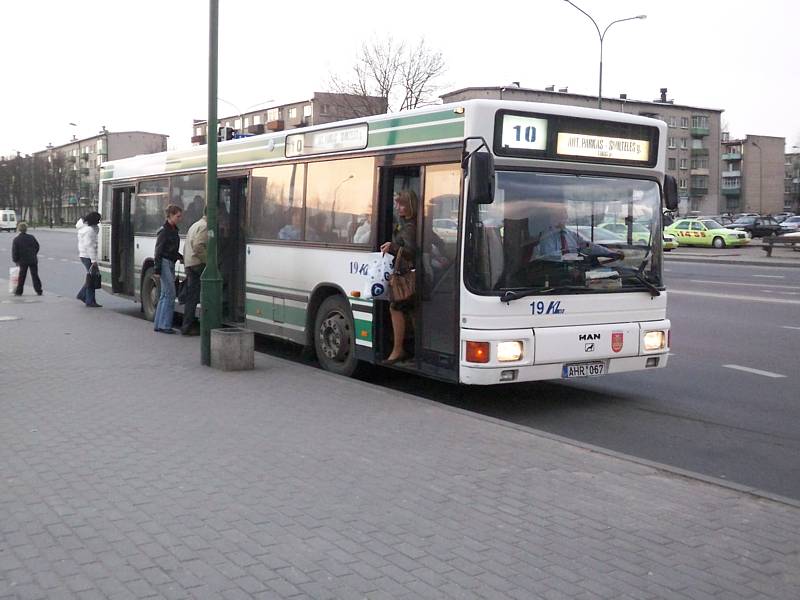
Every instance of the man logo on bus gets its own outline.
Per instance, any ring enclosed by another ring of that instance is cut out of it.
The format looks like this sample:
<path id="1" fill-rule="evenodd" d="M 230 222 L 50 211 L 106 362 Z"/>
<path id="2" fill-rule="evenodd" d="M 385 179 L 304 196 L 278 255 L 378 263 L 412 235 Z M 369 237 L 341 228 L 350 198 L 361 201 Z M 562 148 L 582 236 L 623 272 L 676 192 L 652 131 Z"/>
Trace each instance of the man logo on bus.
<path id="1" fill-rule="evenodd" d="M 623 332 L 612 332 L 611 339 L 611 347 L 614 352 L 617 353 L 621 351 L 623 347 L 624 339 L 623 341 L 624 336 Z"/>

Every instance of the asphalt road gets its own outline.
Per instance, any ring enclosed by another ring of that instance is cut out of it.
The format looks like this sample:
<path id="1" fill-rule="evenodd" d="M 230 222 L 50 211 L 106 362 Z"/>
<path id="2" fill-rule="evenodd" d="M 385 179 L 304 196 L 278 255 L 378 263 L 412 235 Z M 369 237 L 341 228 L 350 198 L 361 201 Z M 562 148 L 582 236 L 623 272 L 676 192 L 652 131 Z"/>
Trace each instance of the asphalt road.
<path id="1" fill-rule="evenodd" d="M 577 381 L 518 384 L 493 388 L 454 386 L 376 367 L 365 370 L 364 380 L 623 453 L 800 499 L 800 282 L 800 269 L 667 261 L 666 278 L 670 290 L 668 314 L 673 324 L 671 358 L 666 369 Z M 84 269 L 77 260 L 75 234 L 41 230 L 32 232 L 41 240 L 40 269 L 45 291 L 69 297 L 79 289 Z M 97 299 L 108 308 L 138 318 L 138 305 L 101 293 Z M 298 348 L 281 342 L 261 341 L 260 350 L 303 361 Z M 0 234 L 0 263 L 9 264 L 11 235 Z"/>

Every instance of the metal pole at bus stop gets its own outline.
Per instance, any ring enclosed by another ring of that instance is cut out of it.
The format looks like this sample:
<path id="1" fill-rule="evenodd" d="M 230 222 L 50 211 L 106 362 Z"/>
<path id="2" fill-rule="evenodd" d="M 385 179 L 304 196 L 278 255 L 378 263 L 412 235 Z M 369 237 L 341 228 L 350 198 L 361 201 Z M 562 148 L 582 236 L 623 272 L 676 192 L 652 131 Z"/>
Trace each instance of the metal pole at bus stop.
<path id="1" fill-rule="evenodd" d="M 222 280 L 218 265 L 218 219 L 217 134 L 217 97 L 218 33 L 219 0 L 209 0 L 210 9 L 209 32 L 209 63 L 208 96 L 206 202 L 208 234 L 207 257 L 206 266 L 201 276 L 201 360 L 203 365 L 211 366 L 211 330 L 221 326 L 222 318 Z"/>
<path id="2" fill-rule="evenodd" d="M 646 15 L 639 15 L 632 17 L 616 20 L 608 24 L 601 34 L 600 29 L 595 20 L 585 11 L 576 5 L 570 0 L 563 0 L 588 17 L 594 25 L 598 33 L 600 44 L 599 80 L 598 101 L 598 108 L 602 110 L 602 88 L 603 66 L 603 43 L 605 35 L 609 28 L 616 23 L 638 19 L 647 19 Z"/>

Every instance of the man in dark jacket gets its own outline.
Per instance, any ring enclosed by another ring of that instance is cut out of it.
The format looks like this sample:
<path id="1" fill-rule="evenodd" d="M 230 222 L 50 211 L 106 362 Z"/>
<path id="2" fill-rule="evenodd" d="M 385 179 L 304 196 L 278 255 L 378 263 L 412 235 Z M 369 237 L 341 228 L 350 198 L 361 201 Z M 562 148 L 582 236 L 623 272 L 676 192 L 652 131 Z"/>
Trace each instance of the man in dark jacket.
<path id="1" fill-rule="evenodd" d="M 13 240 L 12 247 L 12 261 L 20 268 L 18 284 L 14 295 L 20 296 L 23 294 L 23 290 L 28 270 L 30 270 L 34 288 L 38 295 L 42 295 L 42 285 L 38 273 L 38 260 L 37 255 L 40 247 L 35 237 L 27 233 L 27 224 L 21 221 L 18 226 L 19 235 Z"/>

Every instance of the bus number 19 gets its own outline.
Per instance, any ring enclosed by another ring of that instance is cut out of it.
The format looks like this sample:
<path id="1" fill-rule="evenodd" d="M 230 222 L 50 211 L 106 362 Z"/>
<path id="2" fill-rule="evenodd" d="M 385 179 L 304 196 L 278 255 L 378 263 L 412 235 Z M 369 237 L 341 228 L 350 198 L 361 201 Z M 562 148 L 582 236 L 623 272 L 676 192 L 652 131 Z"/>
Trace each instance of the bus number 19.
<path id="1" fill-rule="evenodd" d="M 530 126 L 526 126 L 524 129 L 524 138 L 525 142 L 532 143 L 536 141 L 536 127 Z M 517 142 L 521 142 L 522 132 L 522 126 L 519 125 L 512 127 L 515 132 L 515 137 Z"/>

